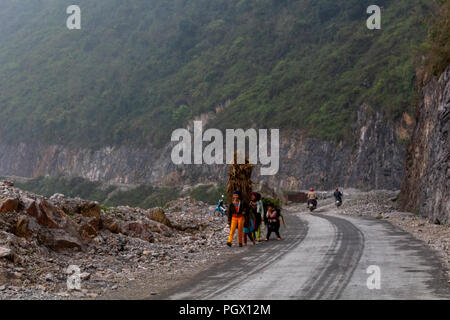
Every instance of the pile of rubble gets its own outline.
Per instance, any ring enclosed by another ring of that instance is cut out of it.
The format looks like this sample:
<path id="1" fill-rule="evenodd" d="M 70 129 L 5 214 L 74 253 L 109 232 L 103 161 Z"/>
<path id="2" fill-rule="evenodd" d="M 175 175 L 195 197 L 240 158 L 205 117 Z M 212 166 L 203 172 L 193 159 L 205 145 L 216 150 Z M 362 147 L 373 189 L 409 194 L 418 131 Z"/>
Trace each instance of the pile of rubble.
<path id="1" fill-rule="evenodd" d="M 142 272 L 151 273 L 165 272 L 172 269 L 182 270 L 183 265 L 215 258 L 218 252 L 223 250 L 227 232 L 225 219 L 211 215 L 215 208 L 187 197 L 171 202 L 163 208 L 155 208 L 146 210 L 124 206 L 113 208 L 102 208 L 97 202 L 67 198 L 60 194 L 47 198 L 18 189 L 9 181 L 0 182 L 0 299 L 39 299 L 94 298 L 125 285 L 127 281 L 134 279 Z M 67 280 L 73 276 L 79 277 L 82 284 L 81 289 L 67 286 Z M 76 266 L 77 274 L 69 274 L 68 266 Z"/>
<path id="2" fill-rule="evenodd" d="M 344 201 L 342 206 L 340 212 L 347 215 L 368 216 L 380 218 L 382 217 L 379 215 L 390 213 L 396 211 L 396 200 L 399 192 L 379 190 L 367 192 L 352 191 L 350 195 L 344 194 Z"/>

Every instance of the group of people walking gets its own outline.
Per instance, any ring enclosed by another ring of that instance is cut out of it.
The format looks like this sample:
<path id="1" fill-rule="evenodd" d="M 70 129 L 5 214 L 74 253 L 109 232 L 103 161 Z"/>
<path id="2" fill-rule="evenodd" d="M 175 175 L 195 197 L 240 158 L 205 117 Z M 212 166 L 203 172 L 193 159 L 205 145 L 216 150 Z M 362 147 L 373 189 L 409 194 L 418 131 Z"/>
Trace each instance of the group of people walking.
<path id="1" fill-rule="evenodd" d="M 281 215 L 273 203 L 268 202 L 266 212 L 264 208 L 260 193 L 251 192 L 251 198 L 250 203 L 247 204 L 242 201 L 242 195 L 240 191 L 235 191 L 232 198 L 232 202 L 229 207 L 228 212 L 228 225 L 230 228 L 230 232 L 227 244 L 231 248 L 236 229 L 238 233 L 238 243 L 240 247 L 247 244 L 248 239 L 255 245 L 257 241 L 261 241 L 264 226 L 266 226 L 267 232 L 264 240 L 268 241 L 272 233 L 276 234 L 278 240 L 282 240 L 279 231 L 281 223 Z"/>
<path id="2" fill-rule="evenodd" d="M 247 245 L 248 239 L 255 245 L 257 241 L 261 241 L 261 237 L 264 232 L 264 225 L 266 228 L 266 235 L 264 240 L 268 241 L 272 233 L 276 234 L 278 240 L 282 240 L 279 232 L 281 224 L 282 216 L 279 209 L 276 208 L 275 204 L 270 202 L 266 204 L 266 211 L 264 208 L 263 202 L 259 193 L 255 192 L 251 192 L 251 199 L 248 204 L 242 201 L 242 195 L 240 191 L 234 191 L 232 198 L 232 202 L 229 206 L 228 211 L 228 224 L 230 231 L 227 245 L 231 248 L 236 229 L 238 233 L 238 243 L 240 247 Z M 317 196 L 312 187 L 307 195 L 307 200 L 308 206 L 312 204 L 317 207 Z M 342 194 L 337 187 L 333 195 L 337 202 L 342 205 Z"/>

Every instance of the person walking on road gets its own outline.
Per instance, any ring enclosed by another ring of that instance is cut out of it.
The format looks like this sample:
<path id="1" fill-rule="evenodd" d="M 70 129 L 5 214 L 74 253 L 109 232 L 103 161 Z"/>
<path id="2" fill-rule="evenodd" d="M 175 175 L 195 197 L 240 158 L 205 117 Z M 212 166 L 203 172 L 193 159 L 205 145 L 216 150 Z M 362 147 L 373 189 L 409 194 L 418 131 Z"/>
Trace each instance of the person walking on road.
<path id="1" fill-rule="evenodd" d="M 267 235 L 265 241 L 269 241 L 272 231 L 273 233 L 274 231 L 277 236 L 277 240 L 282 240 L 279 232 L 280 226 L 280 220 L 281 216 L 279 211 L 277 211 L 273 204 L 269 202 L 268 206 L 268 210 L 266 214 L 265 219 L 267 219 L 267 226 L 268 230 Z"/>
<path id="2" fill-rule="evenodd" d="M 258 242 L 261 241 L 261 235 L 262 223 L 264 220 L 264 210 L 263 205 L 260 194 L 256 192 L 252 192 L 251 194 L 251 198 L 250 207 L 255 217 L 255 238 Z"/>
<path id="3" fill-rule="evenodd" d="M 252 242 L 254 246 L 256 244 L 255 239 L 255 217 L 252 208 L 249 208 L 244 214 L 244 241 L 244 245 L 247 246 L 247 236 Z"/>
<path id="4" fill-rule="evenodd" d="M 227 244 L 231 248 L 236 229 L 238 229 L 238 242 L 240 247 L 244 246 L 243 245 L 243 232 L 245 219 L 244 215 L 248 210 L 244 203 L 241 200 L 241 193 L 238 191 L 234 191 L 232 198 L 232 202 L 229 207 L 228 212 L 228 225 L 230 228 L 230 232 Z"/>

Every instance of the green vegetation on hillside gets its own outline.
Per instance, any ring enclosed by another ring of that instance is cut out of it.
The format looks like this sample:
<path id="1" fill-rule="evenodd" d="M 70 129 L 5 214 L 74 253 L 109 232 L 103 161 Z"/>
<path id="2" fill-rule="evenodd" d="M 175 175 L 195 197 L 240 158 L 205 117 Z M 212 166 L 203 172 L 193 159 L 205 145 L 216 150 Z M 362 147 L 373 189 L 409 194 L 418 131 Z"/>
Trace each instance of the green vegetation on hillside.
<path id="1" fill-rule="evenodd" d="M 146 209 L 156 207 L 162 207 L 170 201 L 182 197 L 189 196 L 198 201 L 202 201 L 214 205 L 225 192 L 224 186 L 202 185 L 190 188 L 184 191 L 176 187 L 158 187 L 143 185 L 127 190 L 120 190 L 117 186 L 111 185 L 104 185 L 99 182 L 92 182 L 79 177 L 69 177 L 57 176 L 55 177 L 40 177 L 23 182 L 15 181 L 15 185 L 24 190 L 49 197 L 56 193 L 61 193 L 68 197 L 78 197 L 89 200 L 96 201 L 105 206 L 115 207 L 125 205 Z"/>
<path id="2" fill-rule="evenodd" d="M 110 193 L 117 189 L 113 186 L 103 187 L 101 182 L 94 182 L 78 177 L 65 177 L 61 176 L 47 177 L 40 177 L 22 182 L 18 181 L 13 181 L 18 188 L 48 197 L 50 197 L 56 193 L 61 193 L 68 197 L 79 197 L 83 199 L 89 199 L 89 200 L 102 202 L 107 198 Z"/>
<path id="3" fill-rule="evenodd" d="M 441 5 L 436 7 L 434 15 L 431 20 L 427 39 L 421 45 L 419 52 L 420 58 L 424 59 L 420 63 L 424 66 L 424 70 L 427 75 L 422 75 L 426 77 L 430 75 L 439 76 L 446 68 L 450 66 L 450 0 L 440 0 Z"/>
<path id="4" fill-rule="evenodd" d="M 424 22 L 432 0 L 378 0 L 377 4 L 384 7 L 382 14 L 382 30 L 367 30 L 366 25 L 366 9 L 373 1 L 359 0 L 170 0 L 77 0 L 82 12 L 82 30 L 68 30 L 65 25 L 66 9 L 74 1 L 62 0 L 1 0 L 0 5 L 0 20 L 2 24 L 0 39 L 0 135 L 3 141 L 13 142 L 22 141 L 81 145 L 91 147 L 119 144 L 151 144 L 160 146 L 169 141 L 171 131 L 186 124 L 193 117 L 230 102 L 226 109 L 209 125 L 220 128 L 253 127 L 289 129 L 296 128 L 325 139 L 340 139 L 349 134 L 358 107 L 365 102 L 394 119 L 411 110 L 414 87 L 414 69 L 411 49 L 422 41 L 426 36 Z"/>

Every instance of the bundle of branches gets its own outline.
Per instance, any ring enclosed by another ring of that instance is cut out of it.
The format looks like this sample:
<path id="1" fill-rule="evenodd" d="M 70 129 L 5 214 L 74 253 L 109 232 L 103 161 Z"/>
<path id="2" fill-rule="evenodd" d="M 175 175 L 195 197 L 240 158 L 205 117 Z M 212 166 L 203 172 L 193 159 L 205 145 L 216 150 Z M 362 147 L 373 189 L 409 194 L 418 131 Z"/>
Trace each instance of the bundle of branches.
<path id="1" fill-rule="evenodd" d="M 253 165 L 249 163 L 249 159 L 247 157 L 245 160 L 245 164 L 238 164 L 237 157 L 237 152 L 234 155 L 234 163 L 230 165 L 229 170 L 229 174 L 227 186 L 227 200 L 229 204 L 232 203 L 232 196 L 234 191 L 240 191 L 242 195 L 242 201 L 247 204 L 250 200 L 250 195 L 252 191 L 252 187 L 253 183 L 251 180 Z"/>
<path id="2" fill-rule="evenodd" d="M 264 212 L 267 212 L 267 208 L 269 203 L 271 203 L 277 211 L 281 212 L 281 210 L 282 208 L 280 199 L 274 198 L 266 197 L 262 199 Z"/>
<path id="3" fill-rule="evenodd" d="M 282 208 L 280 199 L 267 197 L 262 199 L 264 213 L 266 213 L 268 209 L 268 205 L 271 204 L 274 206 L 275 210 L 276 210 L 280 213 L 281 217 L 281 220 L 285 228 L 286 226 L 283 214 L 282 213 Z"/>

